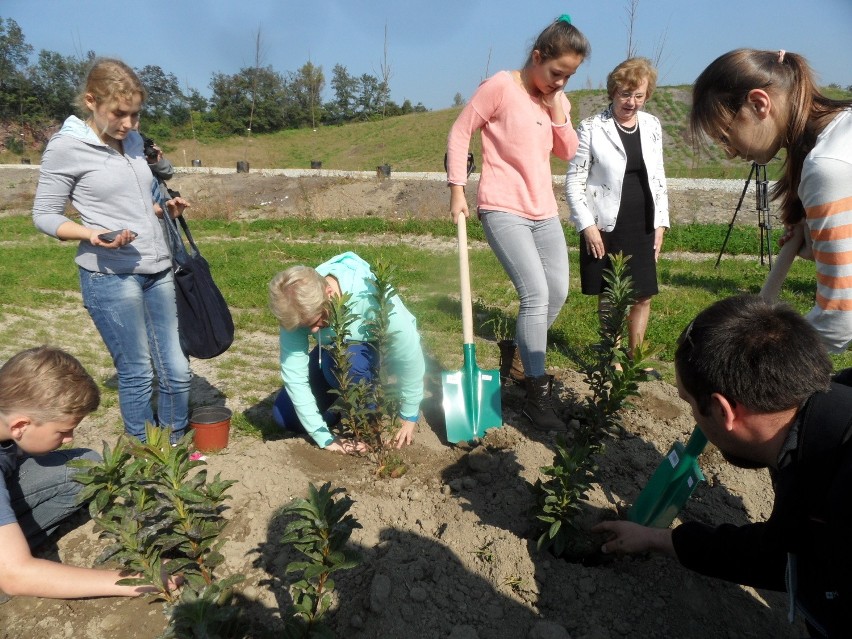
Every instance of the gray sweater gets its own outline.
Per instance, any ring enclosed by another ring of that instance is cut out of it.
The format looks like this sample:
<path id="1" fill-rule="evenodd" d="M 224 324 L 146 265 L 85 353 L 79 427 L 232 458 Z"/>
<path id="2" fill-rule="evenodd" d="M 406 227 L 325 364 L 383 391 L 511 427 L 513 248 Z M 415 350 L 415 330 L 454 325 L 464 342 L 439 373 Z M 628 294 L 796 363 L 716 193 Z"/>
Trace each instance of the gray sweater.
<path id="1" fill-rule="evenodd" d="M 80 242 L 75 260 L 80 267 L 95 272 L 126 274 L 130 273 L 153 274 L 171 268 L 170 252 L 159 221 L 154 213 L 152 196 L 153 176 L 143 154 L 143 140 L 137 132 L 131 132 L 124 141 L 123 155 L 103 143 L 92 129 L 77 117 L 71 116 L 50 140 L 42 157 L 39 180 L 33 208 L 34 223 L 39 230 L 54 237 L 62 224 L 71 220 L 66 215 L 66 205 L 69 201 L 79 215 L 81 224 L 88 228 L 109 230 L 130 229 L 138 234 L 133 242 L 118 249 L 95 246 L 86 241 Z"/>

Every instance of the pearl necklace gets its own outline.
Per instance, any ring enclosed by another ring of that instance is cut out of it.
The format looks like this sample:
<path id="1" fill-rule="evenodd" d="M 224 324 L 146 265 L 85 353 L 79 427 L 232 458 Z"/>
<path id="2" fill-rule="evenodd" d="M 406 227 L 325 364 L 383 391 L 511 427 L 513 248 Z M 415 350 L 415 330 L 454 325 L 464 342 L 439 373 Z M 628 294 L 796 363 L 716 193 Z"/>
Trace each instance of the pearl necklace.
<path id="1" fill-rule="evenodd" d="M 613 121 L 618 129 L 622 132 L 627 135 L 631 135 L 635 133 L 638 129 L 638 119 L 634 126 L 629 130 L 621 125 L 615 117 L 613 117 Z"/>

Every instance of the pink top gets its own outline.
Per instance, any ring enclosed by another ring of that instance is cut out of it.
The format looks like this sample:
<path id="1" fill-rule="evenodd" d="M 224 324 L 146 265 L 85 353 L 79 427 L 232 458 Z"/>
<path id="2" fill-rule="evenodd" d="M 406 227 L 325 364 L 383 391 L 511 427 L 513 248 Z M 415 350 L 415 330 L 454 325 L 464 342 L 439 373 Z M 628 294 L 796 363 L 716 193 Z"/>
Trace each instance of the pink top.
<path id="1" fill-rule="evenodd" d="M 551 122 L 548 110 L 513 79 L 509 71 L 501 71 L 482 83 L 454 123 L 448 137 L 448 183 L 466 185 L 466 160 L 471 134 L 478 129 L 482 129 L 482 167 L 477 198 L 477 209 L 502 211 L 537 220 L 554 217 L 558 214 L 550 166 L 550 152 L 568 162 L 578 149 L 578 137 L 570 123 L 570 103 L 564 93 L 559 94 L 568 122 L 558 125 Z"/>

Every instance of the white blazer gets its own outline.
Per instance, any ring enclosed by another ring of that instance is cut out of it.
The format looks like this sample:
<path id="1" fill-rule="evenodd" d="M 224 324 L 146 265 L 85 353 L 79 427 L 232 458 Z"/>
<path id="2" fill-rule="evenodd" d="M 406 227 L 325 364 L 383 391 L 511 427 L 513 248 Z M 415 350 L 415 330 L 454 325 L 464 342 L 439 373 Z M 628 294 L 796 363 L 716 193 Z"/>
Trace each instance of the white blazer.
<path id="1" fill-rule="evenodd" d="M 594 224 L 602 231 L 609 232 L 614 229 L 620 204 L 627 158 L 625 150 L 615 125 L 610 107 L 604 111 L 581 121 L 576 130 L 580 141 L 576 156 L 569 162 L 566 179 L 566 197 L 572 222 L 578 232 Z M 639 110 L 637 114 L 644 163 L 647 170 L 650 190 L 654 205 L 654 228 L 669 227 L 669 212 L 666 180 L 664 170 L 661 122 L 653 115 Z"/>

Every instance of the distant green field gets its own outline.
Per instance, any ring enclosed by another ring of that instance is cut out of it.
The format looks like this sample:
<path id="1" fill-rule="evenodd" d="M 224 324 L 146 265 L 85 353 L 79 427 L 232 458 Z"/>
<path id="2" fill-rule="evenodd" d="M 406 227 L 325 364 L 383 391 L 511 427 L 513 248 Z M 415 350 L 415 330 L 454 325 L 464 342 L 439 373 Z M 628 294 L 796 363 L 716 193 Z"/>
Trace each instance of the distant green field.
<path id="1" fill-rule="evenodd" d="M 203 166 L 235 166 L 237 161 L 247 161 L 252 168 L 309 168 L 312 161 L 320 161 L 324 169 L 372 171 L 385 162 L 395 171 L 442 171 L 447 135 L 461 108 L 451 108 L 367 122 L 284 131 L 272 134 L 222 139 L 196 139 L 188 128 L 183 135 L 157 139 L 169 157 L 177 166 L 190 166 L 193 160 L 200 160 Z M 666 172 L 669 177 L 693 177 L 746 179 L 749 168 L 747 162 L 726 160 L 719 148 L 697 149 L 687 131 L 691 86 L 680 86 L 658 87 L 647 107 L 648 111 L 660 118 L 663 127 Z M 575 124 L 605 107 L 608 101 L 604 90 L 578 90 L 567 93 L 572 105 L 571 119 Z M 4 151 L 0 153 L 0 163 L 20 163 L 21 156 Z M 471 143 L 477 166 L 481 166 L 480 152 L 481 146 L 477 133 Z M 557 175 L 565 172 L 565 163 L 553 157 L 552 170 Z M 837 98 L 852 98 L 852 93 L 833 89 L 825 91 Z M 776 177 L 781 162 L 772 162 L 769 167 L 769 179 Z M 27 153 L 33 163 L 37 163 L 40 149 L 31 149 Z"/>

